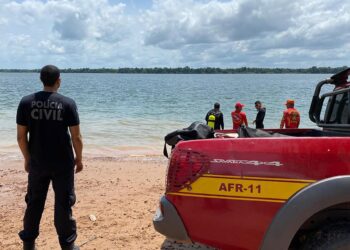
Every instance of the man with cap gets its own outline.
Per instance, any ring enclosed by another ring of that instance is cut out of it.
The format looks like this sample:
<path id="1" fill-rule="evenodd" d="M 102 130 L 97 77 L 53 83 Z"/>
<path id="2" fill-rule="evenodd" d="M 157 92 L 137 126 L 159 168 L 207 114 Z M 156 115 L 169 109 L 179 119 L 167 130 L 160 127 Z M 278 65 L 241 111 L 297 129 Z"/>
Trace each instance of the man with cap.
<path id="1" fill-rule="evenodd" d="M 224 121 L 223 114 L 220 110 L 220 105 L 219 103 L 215 103 L 214 105 L 214 109 L 210 110 L 207 114 L 205 118 L 206 121 L 208 126 L 216 130 L 224 129 Z"/>
<path id="2" fill-rule="evenodd" d="M 244 123 L 246 127 L 247 125 L 248 127 L 248 123 L 245 112 L 242 112 L 244 105 L 239 102 L 238 101 L 235 105 L 235 111 L 232 111 L 231 114 L 233 125 L 233 129 L 237 129 L 241 127 Z"/>
<path id="3" fill-rule="evenodd" d="M 300 114 L 298 110 L 294 108 L 294 100 L 288 99 L 286 103 L 285 104 L 287 108 L 288 109 L 284 110 L 282 119 L 280 124 L 280 128 L 298 128 L 300 123 Z"/>

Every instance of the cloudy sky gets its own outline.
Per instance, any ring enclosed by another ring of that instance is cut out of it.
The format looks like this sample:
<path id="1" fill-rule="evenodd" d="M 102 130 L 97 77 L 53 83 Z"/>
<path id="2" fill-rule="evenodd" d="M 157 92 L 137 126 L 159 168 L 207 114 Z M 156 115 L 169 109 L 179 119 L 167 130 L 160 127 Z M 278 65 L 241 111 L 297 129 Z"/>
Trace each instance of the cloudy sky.
<path id="1" fill-rule="evenodd" d="M 55 64 L 62 68 L 93 67 L 176 67 L 180 66 L 203 67 L 284 67 L 337 66 L 349 65 L 350 37 L 350 1 L 338 0 L 232 0 L 152 0 L 61 0 L 55 1 L 25 0 L 20 1 L 0 0 L 0 68 L 39 68 L 44 64 Z"/>

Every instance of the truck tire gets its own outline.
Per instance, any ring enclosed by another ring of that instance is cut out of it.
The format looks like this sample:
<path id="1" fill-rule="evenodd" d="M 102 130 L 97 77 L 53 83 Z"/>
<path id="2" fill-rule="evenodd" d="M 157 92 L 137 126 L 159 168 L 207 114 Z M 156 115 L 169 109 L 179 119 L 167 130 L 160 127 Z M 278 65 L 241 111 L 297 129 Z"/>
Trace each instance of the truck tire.
<path id="1" fill-rule="evenodd" d="M 304 250 L 350 250 L 350 222 L 346 221 L 338 221 L 336 222 L 332 222 L 329 224 L 324 226 L 319 229 L 308 235 L 306 240 L 301 249 Z"/>

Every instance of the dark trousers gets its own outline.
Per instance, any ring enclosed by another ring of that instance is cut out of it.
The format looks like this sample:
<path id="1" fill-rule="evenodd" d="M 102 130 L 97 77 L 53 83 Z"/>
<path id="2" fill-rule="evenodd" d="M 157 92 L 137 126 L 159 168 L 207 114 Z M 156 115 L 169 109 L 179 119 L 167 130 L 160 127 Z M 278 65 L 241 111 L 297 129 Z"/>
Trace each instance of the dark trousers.
<path id="1" fill-rule="evenodd" d="M 72 211 L 71 207 L 75 204 L 76 199 L 74 189 L 74 168 L 70 168 L 69 170 L 47 170 L 30 168 L 28 179 L 28 187 L 25 199 L 27 206 L 23 220 L 24 228 L 19 234 L 20 238 L 25 242 L 33 242 L 39 236 L 39 227 L 50 182 L 51 180 L 55 196 L 54 221 L 60 244 L 62 247 L 71 245 L 77 239 L 76 227 L 76 223 L 72 216 Z"/>

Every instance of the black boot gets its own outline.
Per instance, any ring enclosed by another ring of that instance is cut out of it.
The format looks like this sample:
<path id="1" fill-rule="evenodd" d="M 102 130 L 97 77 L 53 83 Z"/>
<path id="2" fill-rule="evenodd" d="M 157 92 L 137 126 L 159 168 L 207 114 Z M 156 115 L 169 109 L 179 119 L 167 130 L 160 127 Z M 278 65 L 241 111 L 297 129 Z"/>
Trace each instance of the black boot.
<path id="1" fill-rule="evenodd" d="M 35 247 L 35 242 L 23 242 L 23 250 L 36 250 Z"/>
<path id="2" fill-rule="evenodd" d="M 74 244 L 72 244 L 68 246 L 64 246 L 60 247 L 63 249 L 61 250 L 80 250 L 80 248 L 73 243 Z"/>

